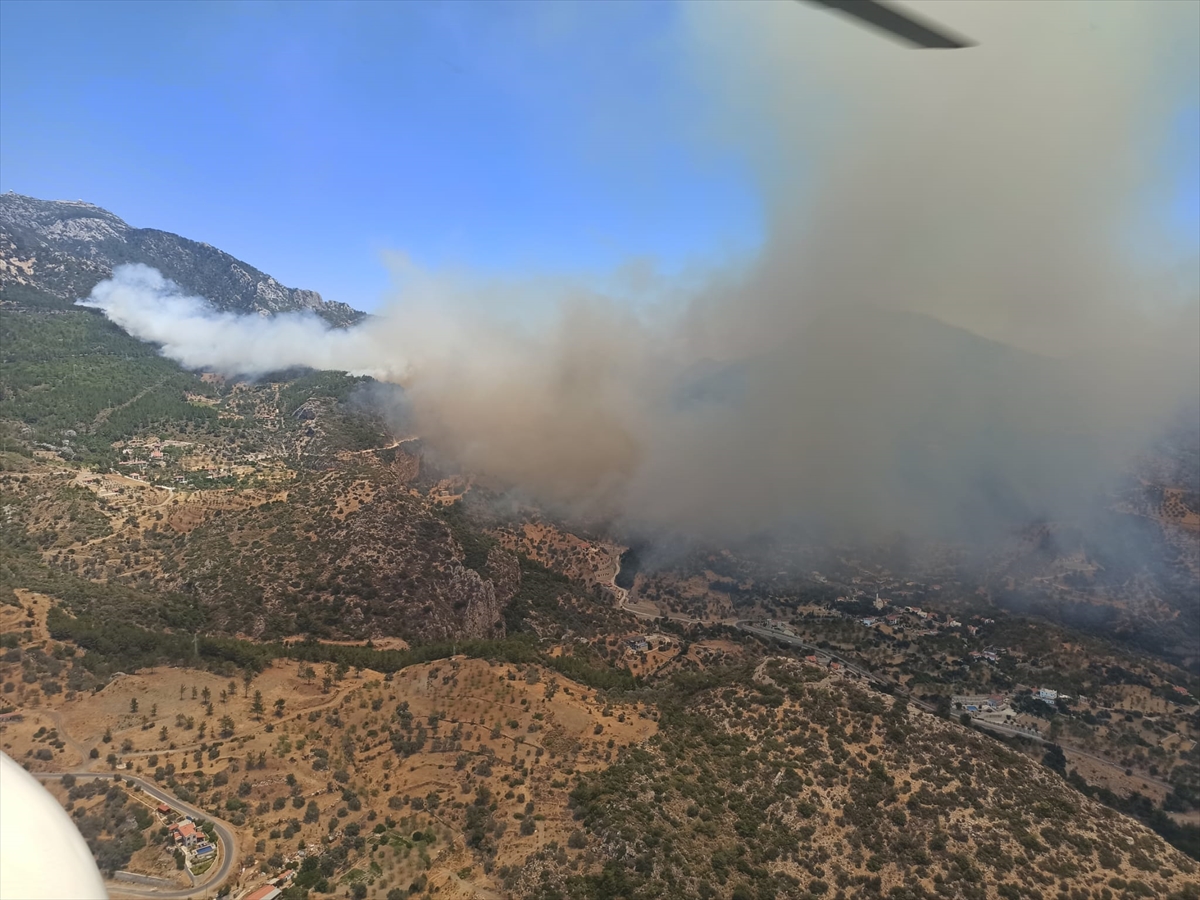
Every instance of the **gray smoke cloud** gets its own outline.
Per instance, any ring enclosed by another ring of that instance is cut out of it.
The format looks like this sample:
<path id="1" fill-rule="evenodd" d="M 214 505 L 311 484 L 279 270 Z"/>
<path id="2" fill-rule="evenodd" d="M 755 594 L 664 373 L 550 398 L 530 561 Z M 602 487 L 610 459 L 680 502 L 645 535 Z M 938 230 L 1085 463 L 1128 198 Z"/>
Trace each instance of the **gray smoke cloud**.
<path id="1" fill-rule="evenodd" d="M 460 272 L 429 273 L 397 259 L 398 298 L 376 317 L 339 332 L 305 316 L 241 317 L 214 313 L 144 269 L 122 267 L 85 302 L 187 366 L 256 374 L 296 365 L 341 369 L 403 384 L 415 424 L 430 444 L 465 466 L 568 509 L 706 536 L 744 535 L 801 518 L 847 529 L 979 534 L 1032 517 L 1079 514 L 1133 453 L 1184 405 L 1200 403 L 1200 273 L 1193 247 L 1151 256 L 1143 248 L 1167 246 L 1146 215 L 1160 184 L 1163 138 L 1182 97 L 1198 83 L 1200 7 L 1193 3 L 910 3 L 980 45 L 964 52 L 910 52 L 832 15 L 793 4 L 688 4 L 668 62 L 710 87 L 712 118 L 696 124 L 708 140 L 730 142 L 753 160 L 770 216 L 769 240 L 750 266 L 711 273 L 699 289 L 668 291 L 639 311 L 570 280 L 532 276 L 496 282 Z M 532 302 L 553 312 L 524 322 L 498 314 Z"/>

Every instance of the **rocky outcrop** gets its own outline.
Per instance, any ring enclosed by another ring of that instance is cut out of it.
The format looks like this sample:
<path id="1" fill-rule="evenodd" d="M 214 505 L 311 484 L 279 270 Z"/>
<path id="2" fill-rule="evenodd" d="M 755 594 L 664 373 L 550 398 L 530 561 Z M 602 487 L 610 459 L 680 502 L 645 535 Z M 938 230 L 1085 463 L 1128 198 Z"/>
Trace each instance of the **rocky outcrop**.
<path id="1" fill-rule="evenodd" d="M 460 635 L 470 638 L 499 638 L 505 636 L 505 625 L 503 617 L 503 604 L 498 600 L 495 585 L 473 570 L 462 566 L 451 572 L 449 592 L 452 596 L 466 597 L 466 606 L 462 617 Z"/>
<path id="2" fill-rule="evenodd" d="M 189 292 L 205 298 L 220 310 L 267 315 L 289 311 L 311 311 L 335 325 L 349 325 L 363 316 L 345 303 L 325 301 L 314 291 L 285 287 L 272 277 L 210 245 L 154 229 L 133 228 L 111 212 L 82 201 L 45 201 L 9 192 L 0 196 L 0 285 L 27 285 L 67 301 L 88 295 L 94 285 L 111 274 L 113 267 L 124 263 L 142 263 L 153 267 Z"/>
<path id="3" fill-rule="evenodd" d="M 504 609 L 520 581 L 516 559 L 503 551 L 491 551 L 482 572 L 466 565 L 462 550 L 444 521 L 430 515 L 397 484 L 381 486 L 373 497 L 342 523 L 324 522 L 329 530 L 309 546 L 305 565 L 326 570 L 343 582 L 346 607 L 362 607 L 365 615 L 380 631 L 414 640 L 441 640 L 455 638 L 497 638 L 505 635 Z M 345 619 L 340 623 L 352 633 L 352 621 Z"/>
<path id="4" fill-rule="evenodd" d="M 498 546 L 494 546 L 489 551 L 486 564 L 486 572 L 495 587 L 496 597 L 501 606 L 506 606 L 516 594 L 520 587 L 521 581 L 520 565 L 517 557 Z"/>

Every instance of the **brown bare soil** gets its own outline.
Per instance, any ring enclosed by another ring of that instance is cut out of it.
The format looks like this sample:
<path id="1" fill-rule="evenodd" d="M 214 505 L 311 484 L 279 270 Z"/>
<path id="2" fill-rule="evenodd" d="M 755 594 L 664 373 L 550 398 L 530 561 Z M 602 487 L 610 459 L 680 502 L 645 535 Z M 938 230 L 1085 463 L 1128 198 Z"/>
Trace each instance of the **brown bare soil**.
<path id="1" fill-rule="evenodd" d="M 388 681 L 378 673 L 347 674 L 323 694 L 319 677 L 305 678 L 305 666 L 278 662 L 249 684 L 188 668 L 159 668 L 117 677 L 101 691 L 67 701 L 58 695 L 39 709 L 25 710 L 25 722 L 3 725 L 3 748 L 37 772 L 91 765 L 97 771 L 111 770 L 108 753 L 116 753 L 116 767 L 196 792 L 197 803 L 234 822 L 249 868 L 237 889 L 252 886 L 263 877 L 254 870 L 275 853 L 289 857 L 300 840 L 319 847 L 333 831 L 339 839 L 353 822 L 364 836 L 383 824 L 388 838 L 372 858 L 381 870 L 373 876 L 372 898 L 424 875 L 443 897 L 500 896 L 500 885 L 483 870 L 518 863 L 550 842 L 564 846 L 574 826 L 565 804 L 571 773 L 603 767 L 621 747 L 643 743 L 657 728 L 645 707 L 600 704 L 593 691 L 537 666 L 521 667 L 459 657 L 403 670 Z M 463 840 L 464 815 L 481 790 L 491 797 L 488 813 L 495 855 L 483 856 Z M 32 756 L 44 743 L 33 736 L 50 728 L 82 749 L 98 748 L 98 760 L 67 747 L 50 762 Z M 154 846 L 137 852 L 129 870 L 172 878 L 173 859 Z M 387 735 L 407 717 L 423 735 L 420 746 L 399 754 Z M 290 840 L 270 836 L 295 818 L 301 826 Z M 437 838 L 431 843 L 411 841 L 412 832 L 427 830 Z M 532 833 L 522 834 L 519 826 L 526 816 L 537 819 Z M 241 823 L 225 801 L 245 803 Z M 219 733 L 224 715 L 233 719 L 232 735 Z M 319 811 L 315 821 L 303 821 L 311 801 Z M 254 712 L 255 693 L 261 692 L 264 713 Z M 18 610 L 0 609 L 7 627 Z M 282 715 L 275 715 L 275 700 L 284 700 Z M 213 708 L 210 715 L 203 698 L 206 688 Z M 347 791 L 359 799 L 347 804 Z"/>

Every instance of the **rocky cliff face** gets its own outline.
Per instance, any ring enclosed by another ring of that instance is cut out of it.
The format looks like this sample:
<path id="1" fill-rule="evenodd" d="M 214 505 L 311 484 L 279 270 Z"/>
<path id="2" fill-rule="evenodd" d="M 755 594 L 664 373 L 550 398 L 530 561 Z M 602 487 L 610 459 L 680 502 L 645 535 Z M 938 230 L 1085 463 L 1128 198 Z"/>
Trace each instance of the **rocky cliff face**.
<path id="1" fill-rule="evenodd" d="M 378 590 L 377 599 L 361 604 L 368 619 L 395 635 L 426 640 L 437 640 L 455 637 L 492 638 L 505 636 L 503 608 L 515 591 L 512 568 L 497 557 L 495 571 L 490 556 L 483 572 L 467 566 L 462 549 L 444 522 L 423 512 L 405 492 L 390 487 L 380 491 L 344 523 L 345 552 L 340 551 L 337 539 L 315 549 L 318 555 L 330 548 L 328 563 L 333 571 L 361 573 L 360 577 Z M 373 591 L 358 591 L 359 596 L 369 596 Z"/>
<path id="2" fill-rule="evenodd" d="M 502 607 L 508 604 L 516 594 L 521 584 L 521 576 L 519 560 L 515 555 L 506 551 L 498 546 L 490 548 L 488 553 L 486 567 L 487 574 L 494 585 L 498 602 Z"/>
<path id="3" fill-rule="evenodd" d="M 503 637 L 506 631 L 503 619 L 503 606 L 498 600 L 494 583 L 485 579 L 476 571 L 463 567 L 451 571 L 447 593 L 451 596 L 467 599 L 459 632 L 463 637 L 475 638 L 494 638 Z"/>
<path id="4" fill-rule="evenodd" d="M 133 228 L 109 211 L 82 201 L 45 201 L 13 193 L 0 195 L 0 285 L 28 285 L 69 301 L 87 295 L 95 284 L 110 275 L 114 266 L 124 263 L 142 263 L 156 268 L 187 291 L 204 297 L 221 310 L 267 314 L 308 309 L 336 325 L 349 325 L 363 316 L 345 303 L 324 301 L 317 292 L 285 287 L 270 276 L 212 246 L 155 229 Z"/>

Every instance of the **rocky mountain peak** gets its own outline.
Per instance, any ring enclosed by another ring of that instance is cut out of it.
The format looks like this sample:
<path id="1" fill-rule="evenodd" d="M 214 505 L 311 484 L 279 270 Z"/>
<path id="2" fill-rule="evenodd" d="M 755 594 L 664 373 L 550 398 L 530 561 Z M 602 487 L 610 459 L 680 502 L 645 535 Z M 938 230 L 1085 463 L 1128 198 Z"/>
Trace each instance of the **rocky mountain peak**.
<path id="1" fill-rule="evenodd" d="M 139 262 L 154 267 L 189 292 L 207 298 L 217 309 L 265 315 L 290 311 L 312 311 L 335 325 L 349 325 L 363 316 L 345 303 L 326 301 L 315 291 L 286 287 L 270 276 L 212 246 L 160 230 L 133 227 L 111 212 L 86 201 L 47 201 L 10 192 L 0 195 L 0 286 L 27 285 L 68 301 L 87 295 L 98 282 L 109 276 L 116 265 Z"/>

